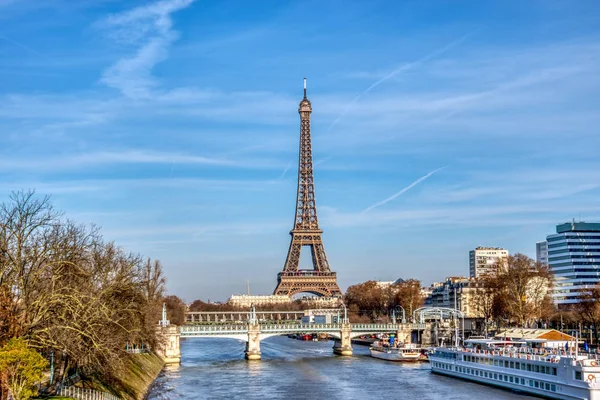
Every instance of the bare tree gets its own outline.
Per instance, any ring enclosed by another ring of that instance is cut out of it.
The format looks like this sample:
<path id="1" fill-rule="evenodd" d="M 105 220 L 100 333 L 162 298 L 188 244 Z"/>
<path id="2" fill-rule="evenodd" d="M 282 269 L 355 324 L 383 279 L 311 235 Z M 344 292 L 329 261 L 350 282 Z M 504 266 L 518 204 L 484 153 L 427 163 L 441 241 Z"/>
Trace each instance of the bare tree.
<path id="1" fill-rule="evenodd" d="M 581 296 L 581 301 L 576 306 L 575 311 L 583 322 L 588 323 L 595 332 L 596 344 L 598 343 L 597 337 L 598 333 L 598 326 L 600 326 L 600 286 L 596 286 Z"/>
<path id="2" fill-rule="evenodd" d="M 154 344 L 156 340 L 156 325 L 164 292 L 165 280 L 160 262 L 148 260 L 144 262 L 141 256 L 126 252 L 114 244 L 104 242 L 96 227 L 86 227 L 62 218 L 62 214 L 53 209 L 48 197 L 39 198 L 32 191 L 12 193 L 8 202 L 0 204 L 0 344 L 12 337 L 24 336 L 33 347 L 41 352 L 54 352 L 64 374 L 73 369 L 109 379 L 117 379 L 129 355 L 125 351 L 126 343 Z"/>
<path id="3" fill-rule="evenodd" d="M 498 269 L 497 283 L 496 287 L 498 292 L 495 298 L 496 308 L 496 315 L 500 314 L 498 305 L 502 306 L 501 311 L 505 312 L 509 319 L 520 326 L 528 326 L 541 319 L 543 315 L 547 314 L 546 308 L 548 304 L 547 300 L 553 281 L 552 274 L 548 267 L 522 254 L 516 254 L 502 261 L 506 264 Z"/>
<path id="4" fill-rule="evenodd" d="M 394 304 L 402 306 L 408 315 L 412 315 L 415 310 L 423 306 L 425 300 L 421 291 L 421 282 L 415 279 L 409 279 L 393 286 L 394 292 Z"/>
<path id="5" fill-rule="evenodd" d="M 485 334 L 487 338 L 489 325 L 496 315 L 497 307 L 496 297 L 499 295 L 499 290 L 496 275 L 492 276 L 484 276 L 475 280 L 474 285 L 475 287 L 471 295 L 470 305 L 476 315 L 481 316 L 484 320 Z"/>

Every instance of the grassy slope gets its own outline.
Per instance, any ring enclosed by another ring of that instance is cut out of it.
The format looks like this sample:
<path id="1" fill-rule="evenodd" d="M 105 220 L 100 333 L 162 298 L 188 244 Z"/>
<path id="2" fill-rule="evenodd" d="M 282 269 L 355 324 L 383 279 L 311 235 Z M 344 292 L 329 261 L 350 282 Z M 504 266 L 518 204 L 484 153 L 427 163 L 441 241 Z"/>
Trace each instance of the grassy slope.
<path id="1" fill-rule="evenodd" d="M 94 382 L 86 381 L 85 383 L 81 382 L 75 386 L 79 386 L 83 383 L 84 387 L 111 392 L 125 400 L 143 400 L 149 388 L 160 372 L 164 365 L 163 361 L 157 356 L 153 354 L 134 354 L 128 362 L 126 370 L 119 379 L 118 384 L 111 388 L 96 381 Z M 69 398 L 55 396 L 46 398 L 56 400 Z"/>
<path id="2" fill-rule="evenodd" d="M 133 400 L 140 400 L 144 398 L 149 388 L 160 372 L 164 365 L 163 361 L 157 356 L 153 354 L 136 354 L 131 358 L 126 372 L 120 379 L 122 387 L 118 394 L 124 399 Z"/>

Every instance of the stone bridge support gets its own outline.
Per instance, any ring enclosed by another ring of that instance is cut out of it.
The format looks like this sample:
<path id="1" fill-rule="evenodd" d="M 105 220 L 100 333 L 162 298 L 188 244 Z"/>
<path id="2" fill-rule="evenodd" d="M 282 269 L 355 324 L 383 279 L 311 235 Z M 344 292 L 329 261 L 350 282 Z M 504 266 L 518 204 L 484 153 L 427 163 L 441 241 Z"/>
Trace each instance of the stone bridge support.
<path id="1" fill-rule="evenodd" d="M 341 329 L 341 339 L 334 342 L 333 352 L 338 355 L 347 356 L 352 356 L 353 352 L 351 344 L 351 325 L 348 323 L 343 323 Z"/>
<path id="2" fill-rule="evenodd" d="M 168 325 L 166 326 L 159 326 L 158 329 L 159 339 L 157 349 L 158 354 L 166 364 L 180 364 L 181 359 L 180 342 L 180 333 L 177 325 Z"/>
<path id="3" fill-rule="evenodd" d="M 421 332 L 420 343 L 420 344 L 428 346 L 435 345 L 437 345 L 436 340 L 437 342 L 437 328 L 436 324 L 431 324 L 433 325 L 428 325 L 426 329 L 425 329 Z"/>
<path id="4" fill-rule="evenodd" d="M 260 342 L 261 338 L 260 331 L 260 326 L 257 322 L 253 324 L 248 324 L 248 340 L 246 344 L 245 357 L 248 360 L 261 360 Z"/>
<path id="5" fill-rule="evenodd" d="M 412 331 L 409 327 L 404 329 L 399 329 L 396 333 L 396 340 L 400 343 L 411 343 L 412 339 Z"/>

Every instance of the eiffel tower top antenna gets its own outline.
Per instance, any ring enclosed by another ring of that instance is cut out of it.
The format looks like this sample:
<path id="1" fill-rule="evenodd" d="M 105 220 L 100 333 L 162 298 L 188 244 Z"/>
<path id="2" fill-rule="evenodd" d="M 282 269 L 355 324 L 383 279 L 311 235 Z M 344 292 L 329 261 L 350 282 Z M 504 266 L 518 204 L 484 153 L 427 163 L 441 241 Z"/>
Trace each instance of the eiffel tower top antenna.
<path id="1" fill-rule="evenodd" d="M 307 80 L 308 79 L 304 78 L 304 99 L 308 98 L 307 97 Z"/>

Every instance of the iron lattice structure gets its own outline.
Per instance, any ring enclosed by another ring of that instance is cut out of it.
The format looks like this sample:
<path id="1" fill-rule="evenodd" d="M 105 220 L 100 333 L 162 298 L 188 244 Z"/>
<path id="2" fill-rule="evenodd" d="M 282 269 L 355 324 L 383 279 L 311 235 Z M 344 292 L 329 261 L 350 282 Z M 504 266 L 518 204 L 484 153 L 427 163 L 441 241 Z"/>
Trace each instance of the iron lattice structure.
<path id="1" fill-rule="evenodd" d="M 291 236 L 291 242 L 283 271 L 278 274 L 278 284 L 273 294 L 292 296 L 298 293 L 307 292 L 326 297 L 341 296 L 341 291 L 337 283 L 336 273 L 331 271 L 325 251 L 322 239 L 322 231 L 319 227 L 315 197 L 313 167 L 310 125 L 310 116 L 312 112 L 311 104 L 306 95 L 306 79 L 304 85 L 304 97 L 300 103 L 298 111 L 301 119 L 297 196 L 294 226 L 290 232 Z M 300 270 L 299 265 L 302 246 L 309 246 L 311 251 L 313 270 Z"/>

